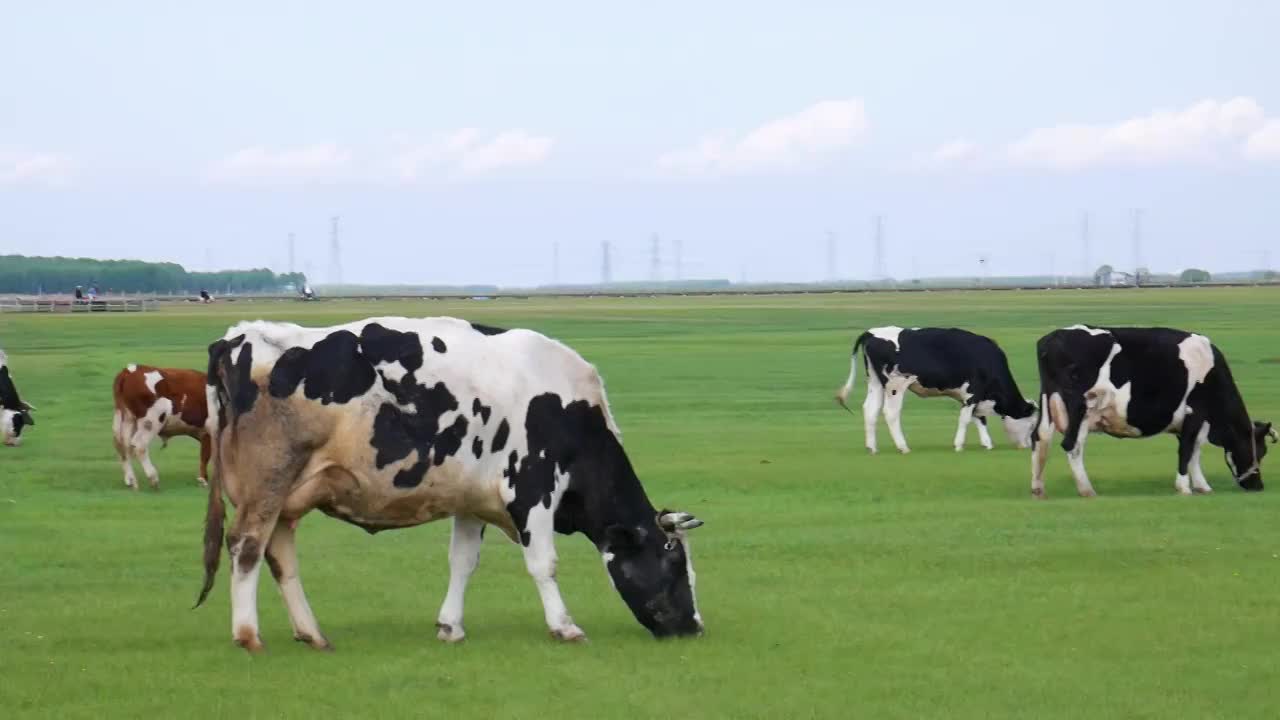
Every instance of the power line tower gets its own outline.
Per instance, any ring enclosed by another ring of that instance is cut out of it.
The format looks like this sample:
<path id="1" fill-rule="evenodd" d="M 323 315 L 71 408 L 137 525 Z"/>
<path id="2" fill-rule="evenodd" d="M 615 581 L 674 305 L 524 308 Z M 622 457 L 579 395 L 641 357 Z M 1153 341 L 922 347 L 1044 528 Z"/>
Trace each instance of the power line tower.
<path id="1" fill-rule="evenodd" d="M 1135 283 L 1139 283 L 1143 280 L 1141 271 L 1143 267 L 1142 240 L 1142 219 L 1143 213 L 1142 209 L 1136 208 L 1132 211 L 1132 242 L 1133 256 Z"/>
<path id="2" fill-rule="evenodd" d="M 674 279 L 677 281 L 683 280 L 682 267 L 682 240 L 678 238 L 674 241 Z"/>
<path id="3" fill-rule="evenodd" d="M 650 240 L 651 247 L 650 250 L 651 255 L 650 264 L 650 281 L 659 283 L 662 279 L 660 255 L 660 241 L 658 233 L 652 233 Z"/>
<path id="4" fill-rule="evenodd" d="M 883 280 L 887 278 L 887 274 L 885 266 L 883 235 L 883 228 L 884 224 L 882 215 L 876 215 L 874 222 L 874 253 L 873 280 Z"/>
<path id="5" fill-rule="evenodd" d="M 610 243 L 607 241 L 602 241 L 602 256 L 601 283 L 605 285 L 610 284 L 612 280 L 610 252 Z"/>
<path id="6" fill-rule="evenodd" d="M 330 259 L 330 265 L 329 272 L 331 284 L 338 285 L 342 283 L 342 272 L 341 257 L 339 235 L 339 216 L 333 216 L 331 220 Z"/>
<path id="7" fill-rule="evenodd" d="M 1091 277 L 1092 271 L 1090 264 L 1090 224 L 1089 213 L 1086 211 L 1081 214 L 1080 236 L 1081 234 L 1081 276 L 1087 279 Z"/>
<path id="8" fill-rule="evenodd" d="M 552 285 L 559 285 L 560 281 L 560 262 L 559 243 L 554 241 L 552 251 Z"/>
<path id="9" fill-rule="evenodd" d="M 292 274 L 295 272 L 295 235 L 291 231 L 288 235 L 288 272 Z"/>
<path id="10" fill-rule="evenodd" d="M 837 237 L 834 231 L 828 230 L 826 234 L 826 279 L 829 283 L 837 280 L 838 273 L 837 268 Z"/>

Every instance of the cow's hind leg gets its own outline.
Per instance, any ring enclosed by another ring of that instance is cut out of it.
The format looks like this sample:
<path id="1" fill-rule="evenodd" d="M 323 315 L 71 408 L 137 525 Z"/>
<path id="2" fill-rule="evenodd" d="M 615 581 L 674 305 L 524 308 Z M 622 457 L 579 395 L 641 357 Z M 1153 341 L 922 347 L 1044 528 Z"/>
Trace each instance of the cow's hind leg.
<path id="1" fill-rule="evenodd" d="M 296 548 L 296 529 L 287 523 L 277 523 L 272 534 L 265 558 L 279 588 L 289 616 L 295 640 L 306 643 L 316 649 L 329 651 L 332 647 L 320 630 L 318 624 L 306 598 L 299 576 Z"/>
<path id="2" fill-rule="evenodd" d="M 866 449 L 872 454 L 877 454 L 877 425 L 885 397 L 884 387 L 875 371 L 869 368 L 867 375 L 867 393 L 863 405 L 865 444 Z"/>
<path id="3" fill-rule="evenodd" d="M 1078 417 L 1073 418 L 1068 431 L 1064 434 L 1063 447 L 1067 452 L 1068 462 L 1075 480 L 1078 494 L 1083 497 L 1093 497 L 1097 495 L 1088 478 L 1084 463 L 1084 450 L 1085 442 L 1088 436 L 1088 427 L 1084 422 L 1083 413 Z"/>
<path id="4" fill-rule="evenodd" d="M 463 623 L 465 591 L 470 577 L 477 566 L 482 545 L 484 522 L 469 515 L 454 516 L 449 553 L 450 577 L 448 589 L 436 623 L 438 639 L 447 642 L 458 642 L 466 638 Z"/>
<path id="5" fill-rule="evenodd" d="M 260 637 L 257 604 L 257 593 L 264 548 L 272 535 L 280 508 L 280 501 L 269 495 L 254 503 L 244 503 L 237 509 L 233 531 L 228 534 L 226 542 L 232 566 L 231 591 L 232 619 L 232 635 L 236 644 L 251 652 L 261 651 L 263 647 Z"/>
<path id="6" fill-rule="evenodd" d="M 125 486 L 137 490 L 137 481 L 134 471 L 132 460 L 132 448 L 130 442 L 133 435 L 134 427 L 133 418 L 126 410 L 116 409 L 113 418 L 113 442 L 122 467 Z"/>
<path id="7" fill-rule="evenodd" d="M 886 422 L 896 447 L 901 453 L 906 454 L 910 452 L 901 425 L 901 416 L 906 390 L 914 381 L 914 377 L 891 377 L 885 388 L 884 413 Z"/>
<path id="8" fill-rule="evenodd" d="M 199 474 L 197 477 L 197 483 L 202 487 L 207 487 L 208 469 L 208 463 L 212 454 L 211 437 L 206 433 L 201 433 L 198 438 L 200 445 L 200 461 Z"/>
<path id="9" fill-rule="evenodd" d="M 1031 483 L 1031 493 L 1034 498 L 1045 499 L 1044 473 L 1050 448 L 1050 442 L 1053 438 L 1054 426 L 1051 416 L 1053 409 L 1049 404 L 1047 395 L 1042 394 L 1041 399 L 1039 422 L 1033 433 L 1033 451 L 1031 455 L 1032 474 Z"/>
<path id="10" fill-rule="evenodd" d="M 585 633 L 574 623 L 561 596 L 556 579 L 557 556 L 554 544 L 553 510 L 537 503 L 529 512 L 525 522 L 523 551 L 527 569 L 534 581 L 543 604 L 546 622 L 552 637 L 564 641 L 581 641 L 586 639 Z M 551 504 L 552 509 L 559 503 L 556 497 Z"/>

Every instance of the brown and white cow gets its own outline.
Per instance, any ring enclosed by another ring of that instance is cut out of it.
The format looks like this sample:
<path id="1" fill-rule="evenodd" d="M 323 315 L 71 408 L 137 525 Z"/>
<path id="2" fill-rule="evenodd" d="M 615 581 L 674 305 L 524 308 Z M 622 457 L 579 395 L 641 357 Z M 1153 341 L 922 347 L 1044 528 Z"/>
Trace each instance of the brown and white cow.
<path id="1" fill-rule="evenodd" d="M 132 457 L 139 461 L 152 487 L 159 488 L 158 472 L 149 458 L 149 444 L 158 437 L 166 447 L 169 437 L 190 436 L 201 443 L 200 467 L 197 483 L 206 486 L 207 468 L 211 447 L 205 424 L 207 413 L 206 408 L 205 373 L 193 370 L 130 364 L 115 377 L 113 389 L 115 411 L 113 421 L 114 444 L 122 464 L 126 486 L 137 490 L 138 486 L 132 464 Z"/>

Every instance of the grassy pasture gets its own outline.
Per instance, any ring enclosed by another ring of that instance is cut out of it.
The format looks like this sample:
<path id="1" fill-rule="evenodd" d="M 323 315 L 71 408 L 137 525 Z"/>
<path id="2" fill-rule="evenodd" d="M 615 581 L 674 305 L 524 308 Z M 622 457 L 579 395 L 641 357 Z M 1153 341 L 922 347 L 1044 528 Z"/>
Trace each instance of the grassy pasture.
<path id="1" fill-rule="evenodd" d="M 1231 483 L 1219 451 L 1206 452 L 1204 466 L 1215 495 L 1187 498 L 1174 495 L 1175 441 L 1092 439 L 1086 456 L 1099 499 L 1077 499 L 1061 450 L 1050 455 L 1047 503 L 1029 497 L 1029 454 L 1012 449 L 995 422 L 996 451 L 952 451 L 956 404 L 909 397 L 903 422 L 914 453 L 899 457 L 881 426 L 881 455 L 869 458 L 862 449 L 860 421 L 835 408 L 831 393 L 844 380 L 854 331 L 881 324 L 962 326 L 990 335 L 1005 347 L 1025 396 L 1036 393 L 1033 341 L 1049 329 L 1076 322 L 1175 326 L 1206 333 L 1225 351 L 1254 418 L 1280 420 L 1280 292 L 1264 289 L 995 292 L 635 299 L 273 303 L 175 307 L 148 315 L 0 316 L 0 338 L 23 396 L 38 407 L 36 426 L 19 449 L 0 447 L 0 717 L 672 717 L 1275 717 L 1280 711 L 1280 489 L 1247 496 Z M 251 658 L 231 644 L 226 562 L 208 605 L 194 612 L 205 494 L 194 485 L 197 446 L 184 438 L 151 453 L 161 473 L 162 491 L 127 492 L 110 441 L 110 379 L 127 362 L 203 367 L 205 346 L 236 320 L 259 317 L 325 325 L 379 314 L 454 315 L 492 324 L 531 327 L 566 341 L 601 368 L 630 455 L 655 504 L 693 511 L 708 522 L 693 535 L 699 598 L 709 635 L 696 641 L 655 643 L 614 595 L 592 547 L 580 537 L 559 537 L 561 588 L 590 644 L 564 647 L 548 640 L 537 595 L 517 549 L 492 532 L 467 596 L 467 642 L 449 647 L 435 641 L 433 623 L 447 584 L 448 523 L 370 535 L 316 514 L 300 526 L 299 557 L 311 605 L 336 651 L 325 655 L 291 642 L 288 620 L 267 572 L 259 595 L 266 655 Z"/>

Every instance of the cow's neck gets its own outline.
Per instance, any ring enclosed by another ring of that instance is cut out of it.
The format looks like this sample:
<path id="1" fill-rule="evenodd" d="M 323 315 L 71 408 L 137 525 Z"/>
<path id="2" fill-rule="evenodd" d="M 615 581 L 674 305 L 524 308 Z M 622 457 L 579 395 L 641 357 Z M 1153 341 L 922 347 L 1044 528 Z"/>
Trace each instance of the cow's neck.
<path id="1" fill-rule="evenodd" d="M 640 528 L 654 525 L 657 515 L 619 442 L 611 432 L 607 432 L 597 443 L 577 457 L 570 471 L 570 483 L 556 512 L 555 531 L 565 534 L 582 532 L 600 549 L 605 542 L 605 529 L 614 524 Z"/>
<path id="2" fill-rule="evenodd" d="M 1204 386 L 1207 400 L 1206 416 L 1210 426 L 1209 441 L 1230 453 L 1238 470 L 1242 471 L 1254 464 L 1254 443 L 1252 422 L 1246 407 L 1224 358 L 1215 348 L 1215 365 L 1208 375 Z"/>

